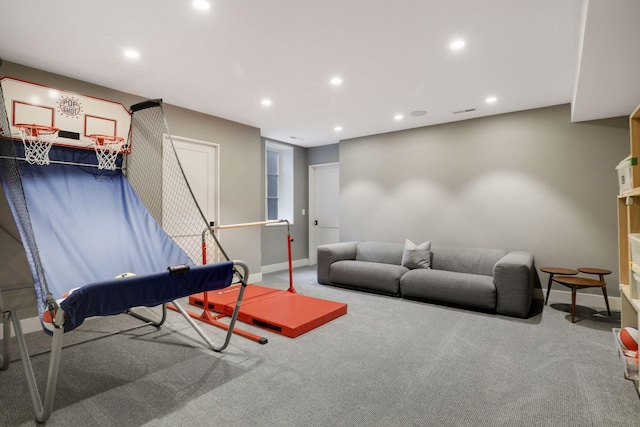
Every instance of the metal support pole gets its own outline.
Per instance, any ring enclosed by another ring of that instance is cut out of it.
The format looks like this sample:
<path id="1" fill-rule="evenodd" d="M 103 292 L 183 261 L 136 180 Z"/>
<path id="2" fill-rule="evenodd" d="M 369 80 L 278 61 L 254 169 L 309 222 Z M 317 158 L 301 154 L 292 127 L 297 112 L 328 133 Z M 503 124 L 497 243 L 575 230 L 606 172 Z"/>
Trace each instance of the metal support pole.
<path id="1" fill-rule="evenodd" d="M 3 351 L 1 356 L 0 354 L 0 370 L 5 370 L 9 368 L 10 360 L 10 338 L 11 336 L 10 331 L 11 311 L 1 313 L 3 314 Z"/>
<path id="2" fill-rule="evenodd" d="M 278 220 L 271 220 L 236 224 L 213 226 L 204 229 L 202 233 L 202 254 L 203 264 L 206 264 L 206 252 L 207 248 L 206 243 L 206 234 L 209 232 L 214 232 L 218 230 L 249 227 L 257 226 L 272 225 L 286 223 L 287 227 L 287 244 L 288 256 L 289 278 L 289 285 L 288 292 L 297 293 L 293 285 L 292 260 L 292 254 L 291 243 L 293 240 L 290 233 L 290 222 L 285 219 L 280 219 Z M 208 299 L 205 293 L 205 307 L 208 307 Z"/>
<path id="3" fill-rule="evenodd" d="M 162 305 L 161 319 L 158 321 L 153 320 L 147 317 L 136 312 L 132 309 L 127 310 L 126 313 L 132 316 L 149 324 L 150 326 L 159 327 L 163 325 L 166 319 L 167 309 L 166 303 Z"/>
<path id="4" fill-rule="evenodd" d="M 19 319 L 16 311 L 11 311 L 14 329 L 20 350 L 21 358 L 27 381 L 31 399 L 32 405 L 36 420 L 41 423 L 46 421 L 50 416 L 52 412 L 55 393 L 57 383 L 64 330 L 62 327 L 54 330 L 47 382 L 44 401 L 42 401 L 38 388 L 26 343 Z M 58 307 L 54 323 L 63 325 L 64 311 Z"/>
<path id="5" fill-rule="evenodd" d="M 171 302 L 180 313 L 213 351 L 219 352 L 224 350 L 229 344 L 237 318 L 245 289 L 247 285 L 246 281 L 249 274 L 248 266 L 244 262 L 238 261 L 234 261 L 234 267 L 239 267 L 243 269 L 243 278 L 238 296 L 236 301 L 236 305 L 228 328 L 224 343 L 220 346 L 216 346 L 202 330 L 192 319 L 188 312 L 175 300 Z"/>

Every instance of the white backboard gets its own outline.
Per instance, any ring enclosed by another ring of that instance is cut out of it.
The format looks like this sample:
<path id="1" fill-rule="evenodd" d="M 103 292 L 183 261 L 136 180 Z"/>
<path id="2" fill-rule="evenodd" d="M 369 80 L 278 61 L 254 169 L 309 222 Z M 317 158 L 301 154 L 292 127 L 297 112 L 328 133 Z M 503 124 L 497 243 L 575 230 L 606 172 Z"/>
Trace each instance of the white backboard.
<path id="1" fill-rule="evenodd" d="M 55 145 L 92 149 L 94 144 L 90 136 L 94 134 L 117 136 L 127 141 L 131 121 L 131 117 L 127 109 L 120 103 L 80 94 L 8 77 L 4 77 L 0 80 L 10 127 L 10 133 L 13 138 L 19 139 L 19 135 L 16 125 L 23 124 L 32 124 L 53 127 L 60 129 Z"/>

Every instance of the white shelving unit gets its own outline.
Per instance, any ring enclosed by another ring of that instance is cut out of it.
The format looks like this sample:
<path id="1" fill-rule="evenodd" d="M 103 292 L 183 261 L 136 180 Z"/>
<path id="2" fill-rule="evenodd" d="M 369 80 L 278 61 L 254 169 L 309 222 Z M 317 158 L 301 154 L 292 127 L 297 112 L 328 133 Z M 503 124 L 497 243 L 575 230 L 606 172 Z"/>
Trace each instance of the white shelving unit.
<path id="1" fill-rule="evenodd" d="M 640 233 L 640 168 L 635 165 L 631 167 L 632 188 L 618 197 L 618 230 L 619 252 L 619 268 L 621 303 L 621 327 L 632 326 L 638 328 L 640 324 L 640 286 L 634 282 L 633 275 L 634 271 L 640 277 L 640 259 L 632 259 L 631 245 L 629 237 L 629 233 Z M 630 115 L 630 150 L 632 158 L 640 158 L 640 106 Z M 636 389 L 640 393 L 640 381 L 634 381 Z"/>

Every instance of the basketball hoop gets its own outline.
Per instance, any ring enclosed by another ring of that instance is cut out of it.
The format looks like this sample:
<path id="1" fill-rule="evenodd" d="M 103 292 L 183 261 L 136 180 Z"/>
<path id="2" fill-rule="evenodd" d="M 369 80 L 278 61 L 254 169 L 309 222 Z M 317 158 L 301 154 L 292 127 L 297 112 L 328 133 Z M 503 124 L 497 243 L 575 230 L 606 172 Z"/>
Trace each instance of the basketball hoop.
<path id="1" fill-rule="evenodd" d="M 24 144 L 26 161 L 30 164 L 46 165 L 50 163 L 49 156 L 49 151 L 59 132 L 59 128 L 30 124 L 16 124 L 15 126 L 18 130 L 21 138 Z"/>
<path id="2" fill-rule="evenodd" d="M 94 143 L 94 147 L 98 161 L 98 169 L 116 170 L 116 161 L 118 153 L 120 153 L 124 144 L 124 138 L 118 136 L 94 134 L 90 136 Z"/>

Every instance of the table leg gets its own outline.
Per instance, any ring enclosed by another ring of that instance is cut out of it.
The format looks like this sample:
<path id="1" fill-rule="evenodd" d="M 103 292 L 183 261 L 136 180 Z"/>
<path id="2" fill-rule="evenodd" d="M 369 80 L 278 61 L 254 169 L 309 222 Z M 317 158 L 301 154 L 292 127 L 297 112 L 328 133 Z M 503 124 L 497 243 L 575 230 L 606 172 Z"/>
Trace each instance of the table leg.
<path id="1" fill-rule="evenodd" d="M 574 323 L 575 312 L 576 294 L 576 286 L 572 286 L 572 295 L 571 314 L 571 322 Z"/>
<path id="2" fill-rule="evenodd" d="M 553 273 L 549 273 L 549 279 L 548 283 L 547 292 L 544 305 L 548 305 L 547 304 L 549 297 L 550 292 L 553 279 Z"/>
<path id="3" fill-rule="evenodd" d="M 611 316 L 610 308 L 609 306 L 607 294 L 606 288 L 606 284 L 605 286 L 601 287 L 605 301 L 607 309 L 608 315 Z"/>

